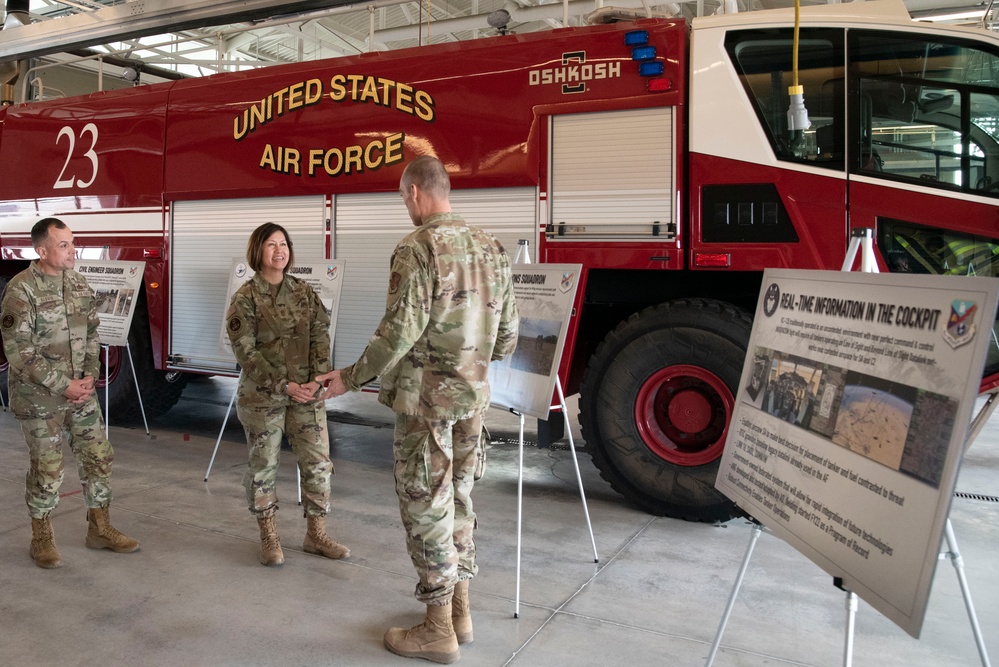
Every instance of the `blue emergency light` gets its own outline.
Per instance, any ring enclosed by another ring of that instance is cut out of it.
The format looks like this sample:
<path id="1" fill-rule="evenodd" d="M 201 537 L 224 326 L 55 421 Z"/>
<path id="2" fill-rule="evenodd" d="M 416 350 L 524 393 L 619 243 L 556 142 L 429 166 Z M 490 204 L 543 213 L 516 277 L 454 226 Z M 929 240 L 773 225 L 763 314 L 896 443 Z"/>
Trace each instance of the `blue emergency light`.
<path id="1" fill-rule="evenodd" d="M 639 63 L 639 72 L 640 76 L 645 76 L 649 77 L 662 75 L 664 72 L 664 63 L 661 61 L 648 61 Z"/>
<path id="2" fill-rule="evenodd" d="M 648 43 L 648 31 L 641 30 L 625 32 L 624 39 L 625 46 L 634 46 L 643 45 Z"/>
<path id="3" fill-rule="evenodd" d="M 632 52 L 632 59 L 636 61 L 642 61 L 651 60 L 656 57 L 656 48 L 653 46 L 641 46 L 633 49 Z"/>

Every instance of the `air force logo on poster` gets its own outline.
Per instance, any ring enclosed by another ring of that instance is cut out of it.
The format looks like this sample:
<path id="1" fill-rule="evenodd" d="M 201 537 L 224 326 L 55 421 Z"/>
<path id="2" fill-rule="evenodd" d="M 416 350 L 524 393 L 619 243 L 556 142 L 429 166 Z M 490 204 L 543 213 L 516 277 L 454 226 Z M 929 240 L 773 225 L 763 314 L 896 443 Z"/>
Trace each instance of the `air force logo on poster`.
<path id="1" fill-rule="evenodd" d="M 951 312 L 943 338 L 953 347 L 956 348 L 969 342 L 973 339 L 975 330 L 974 318 L 977 310 L 976 304 L 971 301 L 954 300 L 951 305 Z"/>

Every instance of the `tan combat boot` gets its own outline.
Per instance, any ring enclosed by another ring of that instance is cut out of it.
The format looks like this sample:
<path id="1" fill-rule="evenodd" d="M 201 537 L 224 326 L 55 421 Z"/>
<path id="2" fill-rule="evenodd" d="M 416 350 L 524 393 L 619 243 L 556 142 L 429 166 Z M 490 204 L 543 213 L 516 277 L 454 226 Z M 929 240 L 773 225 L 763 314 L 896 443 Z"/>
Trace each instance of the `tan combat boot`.
<path id="1" fill-rule="evenodd" d="M 276 528 L 275 516 L 273 514 L 265 516 L 258 516 L 258 521 L 261 542 L 259 558 L 259 562 L 266 566 L 282 565 L 284 562 L 284 558 Z"/>
<path id="2" fill-rule="evenodd" d="M 461 656 L 451 617 L 452 611 L 450 601 L 444 605 L 427 605 L 426 617 L 421 624 L 408 629 L 392 627 L 384 635 L 384 645 L 390 651 L 400 656 L 419 658 L 442 664 L 450 664 L 458 661 Z"/>
<path id="3" fill-rule="evenodd" d="M 349 557 L 350 552 L 347 547 L 335 541 L 326 533 L 324 516 L 307 516 L 307 533 L 304 539 L 303 550 L 307 553 L 320 555 L 332 559 L 340 559 Z"/>
<path id="4" fill-rule="evenodd" d="M 458 644 L 465 644 L 473 642 L 473 630 L 471 614 L 468 596 L 469 580 L 461 580 L 455 584 L 452 601 L 452 623 Z"/>
<path id="5" fill-rule="evenodd" d="M 45 516 L 41 519 L 32 519 L 32 538 L 29 551 L 31 557 L 37 566 L 46 569 L 54 569 L 62 566 L 61 557 L 55 544 L 53 531 L 49 517 Z"/>
<path id="6" fill-rule="evenodd" d="M 139 542 L 122 534 L 110 524 L 109 515 L 109 506 L 105 506 L 88 510 L 87 516 L 89 525 L 85 543 L 86 547 L 93 549 L 110 549 L 117 553 L 128 553 L 136 551 L 139 547 Z"/>

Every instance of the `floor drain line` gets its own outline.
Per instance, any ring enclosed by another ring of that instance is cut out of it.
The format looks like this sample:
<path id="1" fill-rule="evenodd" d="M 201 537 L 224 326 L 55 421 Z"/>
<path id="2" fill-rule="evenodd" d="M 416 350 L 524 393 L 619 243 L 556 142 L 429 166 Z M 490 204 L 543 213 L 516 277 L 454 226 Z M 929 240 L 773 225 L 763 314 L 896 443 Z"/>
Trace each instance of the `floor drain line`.
<path id="1" fill-rule="evenodd" d="M 966 499 L 982 501 L 994 503 L 999 503 L 999 497 L 987 495 L 962 492 L 954 492 L 955 497 Z"/>

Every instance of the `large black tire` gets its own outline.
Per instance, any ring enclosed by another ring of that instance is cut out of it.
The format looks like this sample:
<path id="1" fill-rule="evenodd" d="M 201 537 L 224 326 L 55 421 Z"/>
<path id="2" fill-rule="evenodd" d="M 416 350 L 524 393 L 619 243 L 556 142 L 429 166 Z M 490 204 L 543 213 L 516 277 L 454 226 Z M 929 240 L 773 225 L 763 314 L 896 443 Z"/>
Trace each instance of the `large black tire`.
<path id="1" fill-rule="evenodd" d="M 580 418 L 584 439 L 602 476 L 622 495 L 651 514 L 704 522 L 724 521 L 736 515 L 735 506 L 714 487 L 753 322 L 747 313 L 726 303 L 711 300 L 689 299 L 662 304 L 637 312 L 615 328 L 599 346 L 588 364 L 581 389 Z"/>
<path id="2" fill-rule="evenodd" d="M 139 298 L 133 317 L 128 341 L 142 398 L 142 403 L 147 420 L 162 415 L 177 403 L 190 376 L 184 373 L 160 371 L 154 368 L 146 302 L 144 298 Z M 142 416 L 139 405 L 134 379 L 130 368 L 128 351 L 123 347 L 110 349 L 111 380 L 107 391 L 110 405 L 110 418 L 113 422 L 141 420 Z M 105 409 L 105 392 L 103 380 L 105 376 L 104 358 L 102 353 L 100 377 L 97 393 L 101 406 Z"/>

